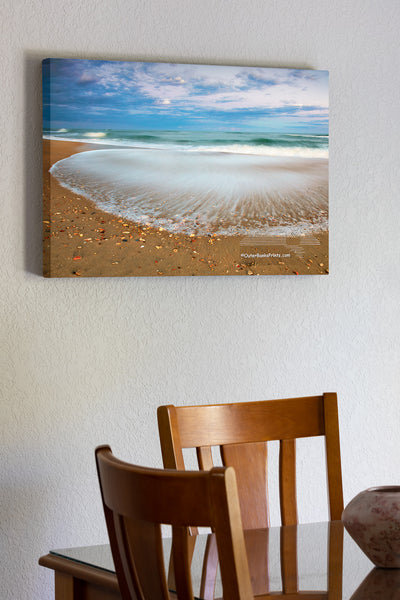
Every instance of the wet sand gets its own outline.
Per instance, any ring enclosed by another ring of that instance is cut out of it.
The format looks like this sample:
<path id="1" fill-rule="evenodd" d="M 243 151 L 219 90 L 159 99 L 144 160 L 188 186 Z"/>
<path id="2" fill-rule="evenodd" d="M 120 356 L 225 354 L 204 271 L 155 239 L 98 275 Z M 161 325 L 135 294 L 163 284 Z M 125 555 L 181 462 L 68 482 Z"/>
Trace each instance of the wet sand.
<path id="1" fill-rule="evenodd" d="M 301 246 L 301 238 L 291 238 L 289 252 L 280 245 L 264 247 L 240 246 L 244 236 L 199 236 L 170 233 L 164 230 L 139 225 L 113 214 L 102 211 L 91 201 L 64 188 L 48 171 L 55 162 L 78 152 L 90 150 L 100 146 L 66 141 L 43 140 L 43 274 L 47 277 L 153 276 L 258 275 L 282 275 L 328 274 L 328 232 L 312 235 L 319 240 L 319 245 Z"/>

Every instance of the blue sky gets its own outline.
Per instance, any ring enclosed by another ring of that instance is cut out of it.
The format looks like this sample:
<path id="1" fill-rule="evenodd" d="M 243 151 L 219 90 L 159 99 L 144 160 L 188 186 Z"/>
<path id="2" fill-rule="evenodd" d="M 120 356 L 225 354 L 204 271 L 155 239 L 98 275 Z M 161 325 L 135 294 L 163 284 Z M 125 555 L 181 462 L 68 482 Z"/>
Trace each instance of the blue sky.
<path id="1" fill-rule="evenodd" d="M 43 110 L 44 128 L 78 128 L 99 130 L 108 129 L 257 131 L 287 133 L 328 133 L 329 104 L 327 71 L 160 63 L 126 62 L 65 59 L 49 59 L 43 62 Z"/>

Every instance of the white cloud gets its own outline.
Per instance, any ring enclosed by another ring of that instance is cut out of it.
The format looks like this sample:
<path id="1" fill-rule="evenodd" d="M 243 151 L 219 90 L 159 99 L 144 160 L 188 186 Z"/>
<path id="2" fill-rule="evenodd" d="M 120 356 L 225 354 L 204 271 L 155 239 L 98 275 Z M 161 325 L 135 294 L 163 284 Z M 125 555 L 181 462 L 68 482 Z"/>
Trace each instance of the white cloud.
<path id="1" fill-rule="evenodd" d="M 328 106 L 328 95 L 327 74 L 319 71 L 202 65 L 192 65 L 165 63 L 148 63 L 108 62 L 93 67 L 89 74 L 87 68 L 81 75 L 87 82 L 91 78 L 104 88 L 108 94 L 121 92 L 132 95 L 132 101 L 147 100 L 159 104 L 162 97 L 162 104 L 173 103 L 176 107 L 187 110 L 205 109 L 225 111 L 248 109 L 273 109 L 292 106 L 302 107 L 311 106 L 326 110 Z"/>

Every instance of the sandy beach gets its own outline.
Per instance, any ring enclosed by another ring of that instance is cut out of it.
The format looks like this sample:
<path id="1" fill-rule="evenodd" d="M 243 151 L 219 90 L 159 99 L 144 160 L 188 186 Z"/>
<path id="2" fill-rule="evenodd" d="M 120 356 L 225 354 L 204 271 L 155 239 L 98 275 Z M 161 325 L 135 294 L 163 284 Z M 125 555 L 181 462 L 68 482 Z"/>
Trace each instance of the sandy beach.
<path id="1" fill-rule="evenodd" d="M 75 194 L 59 184 L 58 180 L 49 173 L 49 169 L 55 162 L 79 152 L 90 150 L 99 146 L 67 141 L 43 139 L 43 274 L 47 277 L 154 276 L 257 275 L 288 275 L 325 274 L 329 273 L 328 256 L 328 232 L 312 234 L 319 241 L 319 245 L 301 246 L 301 238 L 291 240 L 292 251 L 283 253 L 282 246 L 268 244 L 268 248 L 242 247 L 243 237 L 213 235 L 199 236 L 169 233 L 161 228 L 157 229 L 140 225 L 113 214 L 102 211 L 90 200 L 83 196 Z"/>

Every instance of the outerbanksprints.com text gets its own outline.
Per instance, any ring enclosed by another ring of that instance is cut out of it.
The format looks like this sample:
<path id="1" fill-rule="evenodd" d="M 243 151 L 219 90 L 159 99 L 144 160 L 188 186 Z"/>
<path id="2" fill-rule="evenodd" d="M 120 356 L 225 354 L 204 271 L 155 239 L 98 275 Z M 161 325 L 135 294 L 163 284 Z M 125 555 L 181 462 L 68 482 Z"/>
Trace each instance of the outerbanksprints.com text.
<path id="1" fill-rule="evenodd" d="M 257 253 L 251 254 L 245 253 L 241 253 L 241 257 L 244 258 L 288 258 L 290 257 L 290 253 L 280 254 L 282 253 Z"/>

